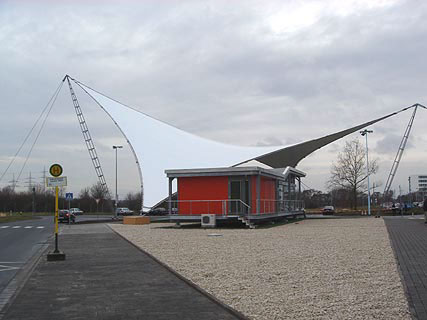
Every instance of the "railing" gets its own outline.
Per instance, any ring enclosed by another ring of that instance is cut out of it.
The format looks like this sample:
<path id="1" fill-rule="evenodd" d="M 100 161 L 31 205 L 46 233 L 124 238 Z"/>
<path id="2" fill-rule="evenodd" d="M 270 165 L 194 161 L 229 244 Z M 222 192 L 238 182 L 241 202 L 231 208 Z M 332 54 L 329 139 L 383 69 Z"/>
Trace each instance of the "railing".
<path id="1" fill-rule="evenodd" d="M 259 201 L 259 208 L 260 214 L 279 213 L 296 212 L 303 211 L 304 209 L 304 201 L 302 200 L 274 200 L 262 199 L 257 201 Z"/>
<path id="2" fill-rule="evenodd" d="M 240 199 L 231 199 L 227 200 L 178 200 L 168 201 L 171 205 L 172 214 L 191 215 L 207 214 L 228 215 L 247 215 L 280 213 L 295 212 L 300 212 L 304 210 L 304 201 L 300 200 L 272 200 L 264 199 L 258 200 L 259 208 L 259 213 L 256 213 L 256 208 L 252 208 Z"/>
<path id="3" fill-rule="evenodd" d="M 228 200 L 178 200 L 168 201 L 168 203 L 171 203 L 172 214 L 192 215 L 193 214 L 206 214 L 229 215 L 242 215 L 247 214 L 251 211 L 251 207 L 240 199 L 230 199 Z"/>

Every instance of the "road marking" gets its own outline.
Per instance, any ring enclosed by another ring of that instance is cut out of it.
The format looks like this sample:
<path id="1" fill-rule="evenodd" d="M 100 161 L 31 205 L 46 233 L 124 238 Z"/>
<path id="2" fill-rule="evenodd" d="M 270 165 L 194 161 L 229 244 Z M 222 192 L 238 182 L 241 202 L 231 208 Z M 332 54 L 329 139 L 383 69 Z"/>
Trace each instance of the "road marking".
<path id="1" fill-rule="evenodd" d="M 9 266 L 0 264 L 0 272 L 15 270 L 20 269 L 20 267 Z"/>
<path id="2" fill-rule="evenodd" d="M 36 228 L 39 229 L 43 229 L 46 227 L 44 226 L 0 226 L 0 229 L 4 229 L 8 228 L 17 229 L 21 228 L 28 229 Z"/>

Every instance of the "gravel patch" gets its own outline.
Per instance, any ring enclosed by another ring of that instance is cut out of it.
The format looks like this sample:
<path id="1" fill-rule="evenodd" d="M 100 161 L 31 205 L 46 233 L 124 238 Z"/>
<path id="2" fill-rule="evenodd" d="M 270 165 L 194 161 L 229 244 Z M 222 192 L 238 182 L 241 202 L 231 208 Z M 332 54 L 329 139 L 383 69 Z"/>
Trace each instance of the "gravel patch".
<path id="1" fill-rule="evenodd" d="M 155 224 L 139 226 L 119 225 L 110 225 L 113 229 L 222 301 L 253 319 L 411 319 L 410 315 L 385 225 L 382 219 L 358 218 L 360 219 L 314 220 L 305 220 L 295 223 L 278 226 L 271 228 L 250 230 L 246 229 L 175 229 L 163 228 L 172 224 Z M 223 236 L 207 236 L 214 233 Z"/>

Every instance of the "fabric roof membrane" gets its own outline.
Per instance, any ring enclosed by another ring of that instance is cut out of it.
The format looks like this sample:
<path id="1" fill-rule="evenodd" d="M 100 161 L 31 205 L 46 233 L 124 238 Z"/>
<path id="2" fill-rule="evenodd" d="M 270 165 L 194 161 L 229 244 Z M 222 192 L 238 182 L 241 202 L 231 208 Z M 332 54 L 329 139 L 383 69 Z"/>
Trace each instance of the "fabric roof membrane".
<path id="1" fill-rule="evenodd" d="M 199 137 L 155 119 L 139 111 L 124 105 L 73 79 L 87 94 L 91 96 L 104 111 L 108 114 L 124 135 L 133 151 L 141 173 L 142 170 L 141 183 L 143 190 L 143 201 L 144 207 L 151 207 L 167 196 L 168 192 L 168 185 L 164 170 L 169 169 L 177 169 L 227 167 L 234 166 L 255 160 L 274 168 L 284 168 L 288 166 L 294 167 L 305 157 L 314 151 L 355 131 L 397 114 L 397 112 L 324 137 L 289 146 L 248 147 L 225 144 Z"/>

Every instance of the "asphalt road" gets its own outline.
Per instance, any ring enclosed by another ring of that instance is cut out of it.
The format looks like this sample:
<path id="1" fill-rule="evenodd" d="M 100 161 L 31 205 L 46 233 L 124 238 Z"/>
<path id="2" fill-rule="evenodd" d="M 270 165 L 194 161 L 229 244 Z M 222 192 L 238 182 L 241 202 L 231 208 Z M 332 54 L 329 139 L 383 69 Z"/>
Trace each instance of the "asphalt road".
<path id="1" fill-rule="evenodd" d="M 19 269 L 23 267 L 28 260 L 46 243 L 48 239 L 53 233 L 53 217 L 42 217 L 39 219 L 13 222 L 9 223 L 0 223 L 0 293 L 2 292 L 10 281 L 15 276 Z"/>

